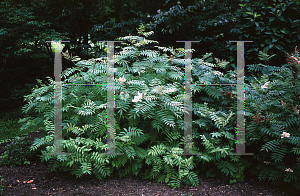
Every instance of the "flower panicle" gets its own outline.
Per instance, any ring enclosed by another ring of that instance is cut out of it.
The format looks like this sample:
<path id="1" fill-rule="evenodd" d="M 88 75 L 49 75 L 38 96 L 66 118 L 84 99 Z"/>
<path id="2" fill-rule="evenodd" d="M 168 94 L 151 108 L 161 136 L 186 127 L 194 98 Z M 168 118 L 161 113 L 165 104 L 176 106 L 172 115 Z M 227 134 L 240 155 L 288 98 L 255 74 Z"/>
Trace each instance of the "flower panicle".
<path id="1" fill-rule="evenodd" d="M 267 87 L 270 83 L 270 81 L 266 82 L 262 87 L 261 85 L 261 89 L 267 88 Z"/>
<path id="2" fill-rule="evenodd" d="M 290 134 L 286 132 L 284 132 L 281 134 L 281 138 L 288 137 L 290 137 Z"/>
<path id="3" fill-rule="evenodd" d="M 133 98 L 132 102 L 141 102 L 141 101 L 143 97 L 143 93 L 139 93 L 139 90 L 138 92 L 138 96 L 134 96 L 134 100 Z M 146 94 L 147 93 L 144 93 L 144 97 Z"/>
<path id="4" fill-rule="evenodd" d="M 123 77 L 121 77 L 117 80 L 121 83 L 119 84 L 123 84 L 126 80 L 124 76 L 124 74 Z"/>

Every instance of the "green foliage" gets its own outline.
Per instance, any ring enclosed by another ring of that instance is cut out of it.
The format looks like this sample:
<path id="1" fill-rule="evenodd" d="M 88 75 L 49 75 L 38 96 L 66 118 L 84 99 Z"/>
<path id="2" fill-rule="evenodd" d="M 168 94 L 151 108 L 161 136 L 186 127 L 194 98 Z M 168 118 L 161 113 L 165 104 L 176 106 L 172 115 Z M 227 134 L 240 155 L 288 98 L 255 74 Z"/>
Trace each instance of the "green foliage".
<path id="1" fill-rule="evenodd" d="M 4 183 L 7 181 L 3 179 L 2 180 L 2 176 L 0 176 L 0 194 L 3 194 L 3 190 L 4 186 L 1 184 Z"/>
<path id="2" fill-rule="evenodd" d="M 136 175 L 141 172 L 144 159 L 149 165 L 153 165 L 153 170 L 148 170 L 147 177 L 157 177 L 160 182 L 168 182 L 171 178 L 170 185 L 177 187 L 180 182 L 194 185 L 198 183 L 195 173 L 191 172 L 194 167 L 191 159 L 179 158 L 177 154 L 182 152 L 184 131 L 183 126 L 183 113 L 184 89 L 182 84 L 184 73 L 184 58 L 184 50 L 160 47 L 156 46 L 156 50 L 145 49 L 145 45 L 157 42 L 145 39 L 153 32 L 143 32 L 141 27 L 139 33 L 145 37 L 129 36 L 118 39 L 123 41 L 123 47 L 115 56 L 115 63 L 117 68 L 115 83 L 115 129 L 116 133 L 115 142 L 115 152 L 123 154 L 122 156 L 108 155 L 103 154 L 108 146 L 104 143 L 106 130 L 106 104 L 107 100 L 106 93 L 108 88 L 104 85 L 107 79 L 106 74 L 106 58 L 102 58 L 79 61 L 75 57 L 72 61 L 78 61 L 75 68 L 66 69 L 62 74 L 65 83 L 69 82 L 75 84 L 97 83 L 97 86 L 63 86 L 62 110 L 63 114 L 63 132 L 66 136 L 62 141 L 63 151 L 72 154 L 68 156 L 45 155 L 54 151 L 53 140 L 54 136 L 50 134 L 35 141 L 30 149 L 35 150 L 47 144 L 46 151 L 42 151 L 42 161 L 49 161 L 49 165 L 53 170 L 58 169 L 66 170 L 79 177 L 86 173 L 95 173 L 98 179 L 115 174 L 122 176 L 129 174 Z M 49 133 L 54 131 L 53 113 L 54 107 L 53 80 L 49 77 L 49 83 L 33 90 L 30 95 L 24 96 L 27 103 L 23 108 L 25 113 L 34 110 L 38 118 L 28 117 L 19 121 L 23 123 L 21 130 L 29 129 L 33 126 L 43 128 Z M 219 126 L 223 126 L 227 123 L 212 113 L 210 117 L 217 121 Z M 219 148 L 214 149 L 216 154 L 220 153 L 223 158 L 229 148 L 225 147 L 219 153 Z M 205 67 L 205 63 L 201 60 L 195 60 L 195 66 Z M 169 51 L 176 57 L 171 59 L 163 52 Z M 234 140 L 234 136 L 224 132 L 224 136 Z M 156 166 L 160 154 L 163 165 Z M 159 150 L 163 144 L 165 150 Z M 176 178 L 176 169 L 179 173 Z"/>
<path id="3" fill-rule="evenodd" d="M 226 179 L 230 178 L 230 183 L 240 181 L 244 179 L 244 170 L 248 167 L 248 172 L 255 173 L 260 180 L 267 179 L 275 185 L 282 184 L 290 185 L 299 189 L 299 159 L 295 157 L 299 154 L 299 133 L 296 128 L 299 127 L 299 111 L 297 108 L 297 102 L 299 105 L 299 64 L 300 60 L 298 52 L 295 47 L 295 55 L 288 55 L 287 61 L 290 63 L 279 67 L 260 64 L 251 65 L 247 65 L 248 70 L 257 72 L 262 79 L 260 81 L 255 77 L 245 78 L 250 84 L 245 83 L 246 98 L 245 102 L 246 136 L 246 148 L 248 145 L 249 150 L 254 153 L 253 159 L 245 157 L 240 159 L 237 163 L 231 162 L 236 160 L 229 160 L 226 154 L 232 149 L 235 137 L 233 133 L 236 123 L 236 118 L 229 118 L 233 115 L 223 112 L 227 106 L 237 107 L 234 101 L 236 94 L 235 87 L 223 85 L 224 86 L 198 86 L 193 89 L 197 91 L 204 91 L 210 98 L 195 95 L 196 99 L 193 102 L 193 108 L 195 115 L 199 117 L 195 122 L 204 133 L 201 137 L 206 150 L 200 147 L 200 151 L 204 153 L 199 157 L 208 162 L 203 162 L 207 169 L 207 175 L 213 177 L 226 175 Z M 230 71 L 226 74 L 220 73 L 211 73 L 213 68 L 193 66 L 193 80 L 196 83 L 236 83 L 236 79 L 232 79 L 236 74 Z M 260 51 L 259 59 L 266 62 L 272 58 L 264 52 Z M 264 164 L 270 162 L 271 163 L 265 170 Z M 212 159 L 216 167 L 212 167 L 210 163 Z M 220 107 L 220 111 L 215 110 Z M 216 156 L 211 156 L 212 152 Z"/>
<path id="4" fill-rule="evenodd" d="M 30 147 L 32 143 L 31 141 L 30 143 L 29 137 L 23 136 L 25 137 L 17 137 L 11 141 L 11 143 L 4 147 L 5 152 L 2 154 L 1 163 L 1 164 L 12 167 L 16 166 L 30 163 L 34 154 L 34 152 L 30 151 Z"/>
<path id="5" fill-rule="evenodd" d="M 290 0 L 286 1 L 279 0 L 275 1 L 259 1 L 241 0 L 240 7 L 236 12 L 234 16 L 236 20 L 235 26 L 229 31 L 232 33 L 237 34 L 235 40 L 244 40 L 253 41 L 253 43 L 245 43 L 245 52 L 247 55 L 247 61 L 251 62 L 255 62 L 257 52 L 264 49 L 271 54 L 278 54 L 269 63 L 273 65 L 279 66 L 278 62 L 284 62 L 284 57 L 289 51 L 291 43 L 295 43 L 299 42 L 300 38 L 299 32 L 300 28 L 299 26 L 300 22 L 299 18 L 297 17 L 300 13 L 299 6 L 300 6 L 299 2 L 294 2 Z M 233 51 L 232 55 L 236 54 L 236 45 L 228 43 L 226 47 Z"/>
<path id="6" fill-rule="evenodd" d="M 22 114 L 22 112 L 21 108 L 17 108 L 17 109 L 10 110 L 9 112 L 1 112 L 0 115 L 0 143 L 6 142 L 11 140 L 18 136 L 22 136 L 25 134 L 35 131 L 37 131 L 36 127 L 33 126 L 32 129 L 24 130 L 25 131 L 20 131 L 21 124 L 19 123 L 18 122 L 19 118 L 23 118 L 27 116 L 27 115 Z"/>
<path id="7" fill-rule="evenodd" d="M 279 68 L 260 64 L 248 66 L 251 71 L 257 71 L 263 74 L 261 80 L 255 79 L 251 84 L 253 90 L 246 88 L 246 101 L 247 105 L 246 110 L 246 130 L 247 128 L 246 140 L 251 147 L 258 146 L 260 147 L 250 150 L 256 154 L 253 157 L 256 166 L 250 170 L 257 175 L 260 180 L 268 179 L 276 186 L 282 184 L 286 184 L 285 186 L 293 185 L 295 188 L 300 189 L 300 178 L 299 173 L 300 165 L 297 156 L 299 152 L 299 145 L 300 135 L 297 130 L 299 126 L 299 111 L 296 104 L 299 103 L 299 54 L 295 47 L 295 54 L 292 56 L 288 55 L 286 59 L 288 63 Z"/>
<path id="8" fill-rule="evenodd" d="M 235 26 L 236 21 L 233 17 L 239 1 L 231 0 L 233 1 L 224 1 L 215 0 L 211 1 L 203 1 L 191 4 L 185 7 L 178 5 L 160 12 L 155 18 L 153 24 L 150 23 L 150 27 L 158 31 L 166 32 L 155 39 L 160 40 L 169 40 L 169 44 L 177 44 L 178 47 L 180 43 L 174 43 L 174 40 L 168 39 L 168 37 L 176 37 L 176 40 L 191 40 L 200 41 L 200 43 L 192 43 L 193 47 L 197 52 L 193 54 L 193 58 L 202 56 L 204 54 L 208 51 L 212 51 L 215 57 L 216 57 L 229 59 L 230 53 L 225 47 L 229 40 L 235 40 L 236 35 L 228 32 Z M 230 44 L 234 45 L 236 44 L 232 43 Z"/>
<path id="9" fill-rule="evenodd" d="M 15 4 L 11 1 L 2 1 L 0 4 L 0 10 L 1 16 L 0 20 L 2 25 L 1 26 L 0 34 L 2 34 L 1 51 L 0 55 L 9 57 L 13 55 L 14 56 L 31 55 L 37 52 L 37 46 L 41 44 L 47 45 L 45 41 L 54 40 L 63 40 L 68 39 L 64 33 L 58 33 L 53 29 L 49 29 L 50 24 L 49 22 L 41 21 L 35 16 L 33 14 L 33 7 L 25 7 L 20 4 Z"/>
<path id="10" fill-rule="evenodd" d="M 2 105 L 0 111 L 9 111 L 13 108 L 16 108 L 22 104 L 23 93 L 29 94 L 26 91 L 28 87 L 23 84 L 30 83 L 34 83 L 37 77 L 41 78 L 51 73 L 53 74 L 53 52 L 51 49 L 51 44 L 46 42 L 52 40 L 68 40 L 68 33 L 62 33 L 55 31 L 51 23 L 41 19 L 43 17 L 34 14 L 34 8 L 30 6 L 25 6 L 20 2 L 8 0 L 0 1 L 0 21 L 1 25 L 0 30 L 0 59 L 1 63 L 0 76 L 2 82 L 0 83 L 1 93 L 0 97 Z M 42 10 L 44 14 L 46 10 L 43 6 Z"/>
<path id="11" fill-rule="evenodd" d="M 24 112 L 35 111 L 37 118 L 28 117 L 19 121 L 24 123 L 20 130 L 25 130 L 33 126 L 44 128 L 49 135 L 36 140 L 30 150 L 37 150 L 44 145 L 48 145 L 42 152 L 41 160 L 49 161 L 49 169 L 69 171 L 77 177 L 87 174 L 94 173 L 99 180 L 114 175 L 124 176 L 128 174 L 137 175 L 143 173 L 146 178 L 156 179 L 162 183 L 168 183 L 173 187 L 178 187 L 183 183 L 194 186 L 198 185 L 197 174 L 203 169 L 208 176 L 220 176 L 232 183 L 243 180 L 245 169 L 250 167 L 254 168 L 251 159 L 238 156 L 227 156 L 235 151 L 235 113 L 233 109 L 226 109 L 236 107 L 235 98 L 236 92 L 233 86 L 204 86 L 198 85 L 192 88 L 195 95 L 193 102 L 193 110 L 195 117 L 192 130 L 193 134 L 193 151 L 201 154 L 194 157 L 186 158 L 183 154 L 184 134 L 184 122 L 182 118 L 184 109 L 184 50 L 156 46 L 145 49 L 146 45 L 158 43 L 147 39 L 153 32 L 144 32 L 142 26 L 138 29 L 140 36 L 128 36 L 119 38 L 122 42 L 119 52 L 114 55 L 115 71 L 115 152 L 122 155 L 110 154 L 104 154 L 110 144 L 105 144 L 107 125 L 106 119 L 107 95 L 107 58 L 103 57 L 95 59 L 83 60 L 73 59 L 77 66 L 66 70 L 62 74 L 63 83 L 62 92 L 62 118 L 63 132 L 62 147 L 63 151 L 72 155 L 53 155 L 45 153 L 54 153 L 54 135 L 49 134 L 54 132 L 54 91 L 54 82 L 50 77 L 47 85 L 41 83 L 41 87 L 34 88 L 30 95 L 24 96 L 27 103 L 23 108 Z M 291 140 L 282 140 L 278 143 L 268 143 L 280 136 L 279 129 L 259 127 L 253 121 L 253 112 L 250 108 L 246 113 L 247 123 L 246 146 L 252 145 L 256 141 L 262 142 L 259 147 L 272 151 L 268 154 L 255 150 L 258 155 L 266 155 L 277 163 L 288 164 L 293 161 L 291 166 L 297 172 L 299 165 L 291 155 L 298 153 L 299 138 L 295 130 L 291 128 Z M 228 63 L 220 61 L 217 65 L 208 62 L 211 54 L 205 54 L 202 59 L 193 59 L 193 83 L 236 83 L 236 70 L 223 73 L 214 69 L 225 69 Z M 247 100 L 247 107 L 264 109 L 272 107 L 270 116 L 280 115 L 274 109 L 275 102 L 271 106 L 262 94 L 269 98 L 279 96 L 289 84 L 288 79 L 281 81 L 282 76 L 276 75 L 276 82 L 282 86 L 279 90 L 273 89 L 271 94 L 267 94 L 254 84 L 246 84 Z M 278 123 L 273 121 L 274 127 L 282 127 L 295 126 L 296 117 Z M 270 179 L 275 181 L 280 173 L 274 170 Z M 64 85 L 68 83 L 75 84 L 98 84 L 84 86 Z M 261 59 L 268 60 L 267 55 L 262 53 Z M 265 83 L 268 79 L 265 74 L 261 83 Z M 174 57 L 169 57 L 165 52 L 170 52 Z M 297 182 L 297 173 L 293 179 Z M 201 91 L 203 96 L 197 96 Z M 288 77 L 292 74 L 285 73 Z M 224 92 L 228 93 L 226 98 Z"/>
<path id="12" fill-rule="evenodd" d="M 212 51 L 218 56 L 225 54 L 225 42 L 231 39 L 229 31 L 234 23 L 232 16 L 237 7 L 239 1 L 233 0 L 229 2 L 215 0 L 213 1 L 183 1 L 178 4 L 177 1 L 162 1 L 165 3 L 160 3 L 159 1 L 151 2 L 146 11 L 142 11 L 142 13 L 136 10 L 134 13 L 139 14 L 139 16 L 125 17 L 121 14 L 122 21 L 116 20 L 108 21 L 100 25 L 96 25 L 93 29 L 95 34 L 105 40 L 113 40 L 117 37 L 136 33 L 132 27 L 142 23 L 148 31 L 155 31 L 156 33 L 150 38 L 160 41 L 160 45 L 166 47 L 170 45 L 178 47 L 182 47 L 182 43 L 175 43 L 179 40 L 194 40 L 201 41 L 201 43 L 193 43 L 193 47 L 197 50 L 193 57 L 199 57 L 206 53 L 207 50 Z M 223 37 L 227 34 L 226 39 Z M 140 6 L 138 2 L 136 6 Z M 144 5 L 147 2 L 143 2 Z"/>

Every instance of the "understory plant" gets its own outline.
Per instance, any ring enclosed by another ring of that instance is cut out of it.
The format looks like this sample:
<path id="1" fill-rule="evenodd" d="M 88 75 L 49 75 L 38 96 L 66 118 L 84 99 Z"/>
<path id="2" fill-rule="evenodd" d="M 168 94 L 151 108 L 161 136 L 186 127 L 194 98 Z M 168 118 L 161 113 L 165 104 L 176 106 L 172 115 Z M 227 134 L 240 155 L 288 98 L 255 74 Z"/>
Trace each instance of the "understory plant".
<path id="1" fill-rule="evenodd" d="M 140 36 L 127 36 L 118 39 L 123 41 L 119 51 L 114 55 L 115 71 L 115 152 L 122 155 L 110 154 L 105 154 L 108 147 L 106 143 L 107 119 L 107 58 L 103 57 L 94 59 L 82 60 L 76 57 L 64 56 L 76 63 L 74 68 L 67 69 L 62 74 L 62 132 L 64 136 L 62 140 L 62 151 L 71 155 L 52 155 L 46 153 L 54 153 L 54 81 L 49 76 L 49 84 L 43 84 L 39 81 L 42 87 L 35 87 L 30 95 L 24 96 L 27 103 L 23 108 L 25 113 L 34 110 L 37 118 L 28 117 L 20 120 L 23 124 L 21 130 L 33 127 L 46 130 L 48 135 L 35 140 L 31 147 L 32 151 L 42 150 L 41 161 L 49 161 L 49 169 L 68 171 L 80 178 L 83 174 L 94 174 L 99 180 L 109 176 L 144 175 L 145 178 L 157 179 L 161 183 L 167 183 L 173 187 L 180 187 L 181 183 L 194 186 L 199 185 L 197 174 L 207 168 L 207 175 L 214 175 L 218 172 L 232 183 L 244 180 L 244 170 L 251 165 L 250 161 L 239 156 L 227 155 L 235 152 L 235 115 L 234 86 L 204 86 L 197 85 L 193 87 L 193 153 L 200 153 L 196 156 L 180 155 L 184 150 L 184 91 L 185 50 L 154 46 L 149 48 L 155 41 L 145 39 L 154 32 L 139 32 Z M 193 59 L 192 63 L 193 83 L 236 83 L 236 70 L 223 73 L 214 69 L 225 69 L 228 63 L 220 61 L 216 64 L 207 62 L 207 58 L 212 54 L 205 54 L 202 59 Z M 215 163 L 216 168 L 212 167 L 210 163 Z M 196 167 L 202 163 L 203 168 Z M 200 93 L 203 89 L 206 95 Z M 44 149 L 40 148 L 49 145 Z"/>
<path id="2" fill-rule="evenodd" d="M 283 185 L 293 187 L 300 190 L 300 142 L 299 123 L 300 117 L 299 113 L 300 91 L 299 71 L 300 67 L 300 56 L 296 46 L 294 55 L 287 54 L 287 63 L 279 68 L 278 67 L 261 64 L 253 65 L 249 65 L 249 69 L 252 71 L 260 72 L 262 75 L 260 80 L 256 79 L 251 83 L 251 88 L 246 89 L 246 129 L 246 135 L 250 151 L 254 153 L 253 160 L 253 167 L 250 171 L 257 176 L 259 180 L 264 180 L 268 179 L 275 186 Z M 262 53 L 261 58 L 268 59 Z"/>
<path id="3" fill-rule="evenodd" d="M 298 16 L 300 12 L 299 1 L 287 0 L 279 0 L 269 1 L 261 0 L 257 1 L 245 0 L 241 0 L 238 8 L 233 15 L 233 19 L 235 19 L 235 23 L 231 29 L 229 34 L 236 34 L 236 40 L 254 41 L 245 44 L 245 53 L 247 56 L 247 61 L 253 63 L 258 64 L 257 53 L 263 49 L 267 50 L 271 54 L 277 54 L 274 58 L 270 60 L 270 64 L 274 65 L 278 67 L 284 63 L 286 53 L 290 50 L 289 46 L 294 43 L 299 43 L 300 39 L 299 28 L 300 21 Z M 232 56 L 231 59 L 234 61 L 236 46 L 230 42 L 226 42 L 225 48 L 229 49 Z"/>
<path id="4" fill-rule="evenodd" d="M 4 187 L 2 183 L 5 183 L 7 181 L 3 179 L 1 175 L 0 177 L 0 194 L 3 194 L 3 189 Z"/>
<path id="5" fill-rule="evenodd" d="M 299 124 L 299 109 L 297 109 L 299 102 L 299 71 L 300 57 L 298 52 L 295 47 L 295 54 L 291 55 L 287 54 L 287 63 L 280 67 L 258 64 L 247 65 L 248 69 L 253 72 L 258 72 L 259 79 L 252 77 L 246 78 L 245 87 L 245 120 L 246 152 L 255 154 L 252 156 L 236 156 L 231 162 L 227 156 L 224 160 L 208 154 L 209 160 L 213 160 L 214 166 L 208 162 L 203 162 L 203 171 L 206 171 L 207 175 L 213 177 L 219 176 L 223 173 L 233 182 L 239 181 L 244 179 L 245 174 L 252 174 L 260 180 L 265 180 L 270 181 L 272 185 L 277 186 L 291 187 L 300 190 L 300 160 L 299 156 L 300 152 L 300 135 L 298 130 Z M 220 87 L 204 86 L 199 88 L 206 92 L 210 99 L 204 96 L 197 99 L 194 110 L 199 110 L 195 114 L 202 117 L 194 122 L 206 128 L 211 128 L 212 123 L 202 111 L 208 104 L 215 108 L 231 103 L 233 107 L 228 108 L 235 108 L 236 104 L 224 100 L 218 104 L 214 98 L 221 100 L 223 96 L 230 100 L 236 99 L 236 91 L 231 87 Z M 206 147 L 212 148 L 211 152 L 218 151 L 223 151 L 218 147 L 225 142 L 220 137 L 223 129 L 218 128 L 219 130 L 212 133 L 205 133 L 201 136 Z M 272 57 L 261 51 L 258 58 L 266 63 Z M 228 83 L 221 78 L 212 82 L 215 83 Z M 231 123 L 236 125 L 236 117 Z M 197 103 L 207 101 L 209 103 L 199 104 Z M 211 113 L 218 114 L 211 108 Z M 224 126 L 223 130 L 228 129 Z M 205 76 L 201 73 L 199 76 Z"/>
<path id="6" fill-rule="evenodd" d="M 120 156 L 103 154 L 107 148 L 105 139 L 107 130 L 106 117 L 107 88 L 105 84 L 107 79 L 107 59 L 103 57 L 98 59 L 93 59 L 81 61 L 77 58 L 72 58 L 73 62 L 78 61 L 75 67 L 62 72 L 63 84 L 70 83 L 75 85 L 62 85 L 62 112 L 63 132 L 65 136 L 62 141 L 63 152 L 72 154 L 66 156 L 45 154 L 54 152 L 53 140 L 54 124 L 54 94 L 53 90 L 54 81 L 49 77 L 49 84 L 45 85 L 38 81 L 42 86 L 34 89 L 30 95 L 24 96 L 27 103 L 23 108 L 25 113 L 35 109 L 38 118 L 28 117 L 20 120 L 23 124 L 21 130 L 34 127 L 47 130 L 48 135 L 35 141 L 30 149 L 35 150 L 44 145 L 49 145 L 42 152 L 41 160 L 49 161 L 51 169 L 60 169 L 68 171 L 80 178 L 84 174 L 94 173 L 98 179 L 113 175 L 125 176 L 129 174 L 137 175 L 142 172 L 146 178 L 158 179 L 158 182 L 168 183 L 174 187 L 179 187 L 181 182 L 194 186 L 198 184 L 197 175 L 193 172 L 194 166 L 193 157 L 179 156 L 178 153 L 183 153 L 184 131 L 183 111 L 184 107 L 184 69 L 185 63 L 184 56 L 186 52 L 182 49 L 165 48 L 157 46 L 156 50 L 144 49 L 145 45 L 157 42 L 144 38 L 152 33 L 140 32 L 145 37 L 131 36 L 120 38 L 125 46 L 115 56 L 115 76 L 115 145 L 116 153 L 124 153 Z M 205 67 L 209 64 L 199 59 L 195 61 L 195 65 Z M 223 125 L 227 122 L 222 119 L 214 118 Z M 95 83 L 99 85 L 88 86 L 87 83 L 91 84 Z M 74 84 L 87 84 L 77 86 Z M 233 133 L 230 138 L 234 140 Z M 192 150 L 197 150 L 195 146 Z"/>
<path id="7" fill-rule="evenodd" d="M 32 142 L 30 141 L 30 137 L 26 136 L 22 136 L 24 137 L 17 137 L 12 140 L 8 145 L 4 147 L 4 153 L 2 154 L 0 164 L 1 164 L 12 167 L 26 164 L 30 164 L 30 159 L 33 158 L 34 152 L 32 151 L 30 151 L 30 149 Z"/>

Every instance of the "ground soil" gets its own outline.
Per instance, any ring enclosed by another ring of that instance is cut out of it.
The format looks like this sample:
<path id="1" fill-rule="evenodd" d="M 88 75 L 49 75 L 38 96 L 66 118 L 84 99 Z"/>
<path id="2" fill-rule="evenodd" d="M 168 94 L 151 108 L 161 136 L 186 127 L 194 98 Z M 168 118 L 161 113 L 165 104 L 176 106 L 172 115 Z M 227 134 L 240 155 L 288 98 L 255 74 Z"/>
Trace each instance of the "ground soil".
<path id="1" fill-rule="evenodd" d="M 96 179 L 94 175 L 87 175 L 78 179 L 68 173 L 51 171 L 47 168 L 47 163 L 43 162 L 37 161 L 27 165 L 12 168 L 5 166 L 0 167 L 0 175 L 5 181 L 3 191 L 3 195 L 29 196 L 38 195 L 70 195 L 75 196 L 80 195 L 95 195 L 99 196 L 118 195 L 158 196 L 161 195 L 169 196 L 190 195 L 205 195 L 228 196 L 240 196 L 245 195 L 249 196 L 266 195 L 286 195 L 297 196 L 296 192 L 291 193 L 289 189 L 282 187 L 272 188 L 269 184 L 248 178 L 243 182 L 239 182 L 235 184 L 227 184 L 218 179 L 207 178 L 204 174 L 199 176 L 199 185 L 195 187 L 187 187 L 183 185 L 179 188 L 174 189 L 166 184 L 161 184 L 154 180 L 146 180 L 140 177 L 133 177 L 129 176 L 121 178 L 117 177 L 110 177 L 100 181 Z M 39 132 L 29 134 L 33 138 L 38 137 Z M 3 147 L 7 144 L 0 144 L 0 155 L 3 151 Z"/>

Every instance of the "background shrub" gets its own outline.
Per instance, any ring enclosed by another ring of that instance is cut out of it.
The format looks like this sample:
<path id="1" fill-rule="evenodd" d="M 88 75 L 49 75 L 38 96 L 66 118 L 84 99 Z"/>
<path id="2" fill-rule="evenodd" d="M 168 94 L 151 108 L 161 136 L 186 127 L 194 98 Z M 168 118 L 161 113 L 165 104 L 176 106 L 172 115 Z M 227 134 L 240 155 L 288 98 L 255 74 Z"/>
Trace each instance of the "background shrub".
<path id="1" fill-rule="evenodd" d="M 251 83 L 252 90 L 246 88 L 247 95 L 246 96 L 246 116 L 247 132 L 246 136 L 251 152 L 255 153 L 252 160 L 254 166 L 249 171 L 257 176 L 259 180 L 263 180 L 268 179 L 274 186 L 278 186 L 282 185 L 300 189 L 300 159 L 297 157 L 300 153 L 300 135 L 298 130 L 300 117 L 298 107 L 299 101 L 299 74 L 300 58 L 299 53 L 295 46 L 295 51 L 294 55 L 287 54 L 286 60 L 288 63 L 283 65 L 279 68 L 275 66 L 265 66 L 260 64 L 256 65 L 249 65 L 249 70 L 262 73 L 261 79 Z"/>
<path id="2" fill-rule="evenodd" d="M 300 6 L 299 2 L 290 0 L 286 1 L 281 0 L 269 1 L 259 1 L 241 0 L 240 6 L 233 15 L 235 20 L 234 27 L 229 31 L 237 36 L 234 40 L 245 40 L 254 41 L 251 43 L 245 43 L 246 64 L 258 64 L 259 62 L 257 58 L 258 52 L 265 50 L 271 55 L 276 54 L 276 56 L 269 61 L 269 65 L 280 66 L 280 62 L 284 62 L 287 52 L 291 52 L 290 46 L 299 44 L 300 38 L 300 22 L 299 18 L 300 10 Z M 236 45 L 230 43 L 226 43 L 226 48 L 230 50 L 231 56 L 230 63 L 236 55 Z"/>
<path id="3" fill-rule="evenodd" d="M 0 176 L 0 180 L 1 178 L 0 183 L 0 194 L 3 194 L 3 190 L 4 186 L 1 184 L 6 182 L 6 180 L 2 179 L 2 176 Z"/>
<path id="4" fill-rule="evenodd" d="M 225 147 L 229 148 L 230 146 L 225 146 L 224 140 L 220 138 L 223 134 L 227 140 L 231 140 L 228 127 L 220 127 L 221 123 L 216 120 L 217 130 L 212 126 L 211 120 L 217 119 L 217 116 L 224 115 L 226 120 L 226 116 L 221 112 L 216 112 L 212 109 L 205 113 L 205 108 L 209 106 L 220 109 L 220 105 L 228 106 L 229 102 L 235 109 L 236 105 L 229 100 L 235 99 L 236 92 L 234 87 L 206 86 L 198 87 L 205 91 L 210 98 L 200 97 L 195 104 L 194 113 L 201 118 L 196 121 L 205 133 L 201 135 L 204 145 L 207 149 L 206 161 L 200 160 L 203 164 L 202 168 L 208 176 L 214 177 L 219 176 L 223 177 L 231 182 L 243 180 L 246 174 L 257 177 L 260 180 L 268 180 L 275 186 L 288 186 L 292 189 L 300 189 L 299 174 L 300 159 L 297 157 L 300 152 L 299 143 L 300 137 L 297 127 L 299 127 L 299 111 L 297 107 L 299 103 L 299 73 L 300 57 L 298 52 L 295 47 L 295 55 L 287 55 L 287 63 L 279 67 L 261 64 L 249 65 L 245 66 L 252 72 L 259 72 L 260 81 L 255 77 L 246 80 L 245 87 L 245 98 L 246 152 L 254 153 L 254 156 L 230 156 L 226 157 Z M 259 60 L 267 61 L 271 57 L 260 51 Z M 200 79 L 204 77 L 205 72 L 197 72 L 192 75 Z M 223 78 L 216 80 L 215 78 L 212 83 L 216 83 L 220 81 L 224 81 L 219 83 L 226 83 Z M 236 126 L 236 118 L 233 118 L 230 124 Z M 218 152 L 215 157 L 209 154 L 216 151 Z M 209 161 L 213 159 L 214 167 Z M 227 93 L 222 95 L 222 91 L 227 91 Z M 225 100 L 221 97 L 227 97 Z"/>
<path id="5" fill-rule="evenodd" d="M 10 142 L 4 149 L 6 151 L 2 154 L 1 163 L 1 164 L 12 167 L 21 165 L 26 164 L 30 164 L 30 160 L 32 160 L 34 153 L 33 151 L 30 151 L 30 148 L 32 143 L 29 139 L 31 138 L 27 136 L 23 136 L 25 137 L 17 137 Z"/>
<path id="6" fill-rule="evenodd" d="M 172 46 L 175 48 L 180 48 L 184 47 L 183 43 L 175 42 L 181 40 L 191 40 L 202 41 L 199 43 L 193 43 L 192 45 L 195 50 L 193 54 L 193 58 L 200 58 L 208 51 L 213 51 L 214 56 L 222 58 L 228 54 L 229 50 L 225 51 L 225 45 L 228 40 L 232 40 L 236 38 L 233 34 L 229 32 L 235 23 L 233 19 L 233 14 L 238 7 L 238 0 L 230 1 L 226 2 L 217 0 L 209 1 L 184 1 L 180 2 L 170 0 L 172 1 L 166 1 L 162 7 L 148 17 L 139 17 L 137 19 L 119 22 L 109 21 L 102 25 L 97 25 L 93 28 L 95 37 L 102 37 L 106 40 L 113 40 L 118 37 L 137 33 L 136 29 L 132 29 L 132 25 L 136 25 L 143 24 L 147 31 L 153 31 L 157 32 L 148 38 L 159 41 L 160 45 L 165 47 Z"/>

